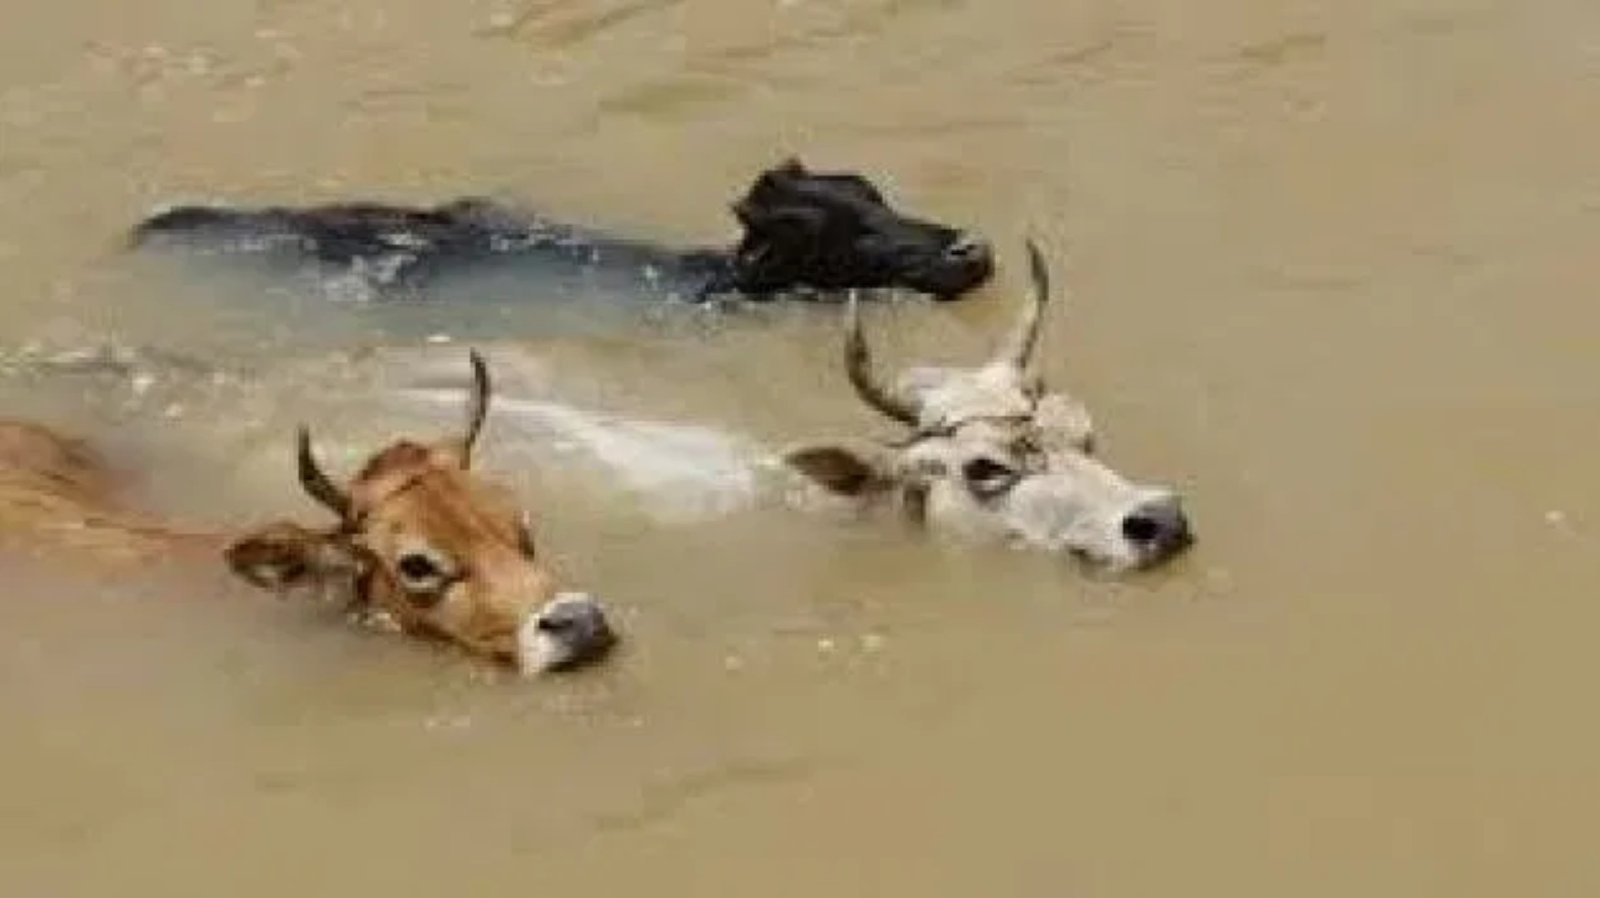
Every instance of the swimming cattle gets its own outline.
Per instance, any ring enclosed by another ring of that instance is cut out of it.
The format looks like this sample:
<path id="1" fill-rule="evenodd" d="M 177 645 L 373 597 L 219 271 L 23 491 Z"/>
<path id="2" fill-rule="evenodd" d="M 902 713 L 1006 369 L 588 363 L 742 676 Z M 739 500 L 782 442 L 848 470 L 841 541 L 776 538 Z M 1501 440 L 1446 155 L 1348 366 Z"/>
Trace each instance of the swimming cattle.
<path id="1" fill-rule="evenodd" d="M 25 421 L 0 421 L 0 534 L 10 543 L 53 544 L 79 555 L 117 556 L 139 560 L 173 557 L 196 562 L 224 557 L 231 570 L 253 585 L 280 592 L 301 586 L 344 599 L 352 611 L 370 619 L 383 614 L 407 633 L 441 640 L 530 674 L 576 667 L 604 656 L 617 639 L 599 603 L 587 594 L 562 590 L 556 573 L 538 551 L 527 516 L 471 469 L 473 448 L 487 411 L 491 388 L 483 359 L 472 353 L 474 380 L 463 434 L 432 444 L 400 439 L 372 456 L 347 486 L 339 486 L 316 461 L 307 429 L 299 432 L 296 457 L 300 484 L 310 497 L 335 514 L 334 524 L 320 528 L 278 521 L 238 537 L 182 532 L 117 505 L 107 469 L 86 445 Z"/>
<path id="2" fill-rule="evenodd" d="M 945 300 L 958 298 L 992 276 L 993 260 L 989 244 L 968 232 L 896 212 L 874 184 L 856 174 L 811 172 L 793 158 L 761 174 L 731 209 L 744 232 L 732 249 L 679 249 L 577 227 L 486 199 L 464 199 L 429 208 L 367 203 L 251 208 L 204 205 L 181 205 L 150 216 L 133 230 L 134 246 L 182 248 L 220 255 L 243 255 L 295 267 L 309 264 L 334 273 L 356 272 L 382 291 L 412 290 L 449 276 L 505 270 L 551 273 L 607 273 L 632 282 L 635 288 L 697 300 L 727 293 L 759 300 L 785 294 L 859 288 L 905 288 Z"/>
<path id="3" fill-rule="evenodd" d="M 848 305 L 844 355 L 846 373 L 857 394 L 869 406 L 910 431 L 891 445 L 818 445 L 794 450 L 785 457 L 792 467 L 830 493 L 860 502 L 896 501 L 912 519 L 943 530 L 1010 541 L 1045 550 L 1068 552 L 1111 570 L 1154 566 L 1180 553 L 1194 538 L 1179 498 L 1168 489 L 1135 484 L 1097 459 L 1091 419 L 1082 404 L 1064 393 L 1052 391 L 1028 372 L 1049 295 L 1048 269 L 1036 246 L 1028 245 L 1033 292 L 1013 332 L 988 362 L 972 369 L 913 368 L 892 384 L 876 373 L 854 300 Z"/>

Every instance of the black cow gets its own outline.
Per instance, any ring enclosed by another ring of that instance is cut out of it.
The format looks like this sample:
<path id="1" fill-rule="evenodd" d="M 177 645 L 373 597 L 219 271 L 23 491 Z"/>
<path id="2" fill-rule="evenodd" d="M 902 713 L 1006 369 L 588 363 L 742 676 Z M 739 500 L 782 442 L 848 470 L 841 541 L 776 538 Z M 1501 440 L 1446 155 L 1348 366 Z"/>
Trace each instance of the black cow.
<path id="1" fill-rule="evenodd" d="M 994 257 L 988 243 L 965 232 L 897 213 L 867 179 L 855 174 L 809 172 L 793 158 L 761 174 L 732 209 L 745 232 L 734 250 L 670 248 L 582 229 L 482 199 L 464 199 L 427 209 L 363 203 L 245 209 L 210 206 L 181 206 L 158 213 L 136 226 L 133 245 L 171 245 L 215 253 L 252 255 L 361 273 L 380 288 L 414 288 L 439 277 L 498 264 L 525 264 L 622 271 L 656 289 L 697 300 L 725 293 L 763 299 L 798 288 L 822 291 L 902 286 L 943 300 L 954 299 L 991 277 Z"/>

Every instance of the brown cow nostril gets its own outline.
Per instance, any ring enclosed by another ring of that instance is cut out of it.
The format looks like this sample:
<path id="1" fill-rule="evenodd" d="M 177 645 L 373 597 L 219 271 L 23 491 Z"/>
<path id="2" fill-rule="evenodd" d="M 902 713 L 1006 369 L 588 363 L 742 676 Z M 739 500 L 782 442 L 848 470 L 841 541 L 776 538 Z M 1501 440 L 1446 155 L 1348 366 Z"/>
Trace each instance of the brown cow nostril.
<path id="1" fill-rule="evenodd" d="M 607 654 L 618 640 L 599 604 L 583 593 L 564 593 L 546 604 L 527 625 L 539 636 L 530 643 L 524 638 L 522 665 L 526 671 L 558 671 L 582 666 Z"/>

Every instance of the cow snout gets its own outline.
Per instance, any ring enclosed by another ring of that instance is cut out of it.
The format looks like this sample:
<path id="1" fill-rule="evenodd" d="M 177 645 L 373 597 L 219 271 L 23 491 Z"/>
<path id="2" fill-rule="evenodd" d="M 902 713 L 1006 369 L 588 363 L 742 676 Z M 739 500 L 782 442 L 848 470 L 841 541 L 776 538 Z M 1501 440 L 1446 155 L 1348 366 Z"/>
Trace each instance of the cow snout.
<path id="1" fill-rule="evenodd" d="M 1122 519 L 1120 527 L 1122 534 L 1138 551 L 1146 564 L 1158 562 L 1181 552 L 1193 543 L 1194 539 L 1190 524 L 1179 499 L 1169 496 L 1142 503 Z"/>
<path id="2" fill-rule="evenodd" d="M 994 252 L 988 242 L 974 235 L 963 233 L 944 246 L 928 264 L 924 265 L 921 273 L 911 278 L 913 286 L 941 299 L 953 299 L 987 280 L 994 272 Z"/>
<path id="3" fill-rule="evenodd" d="M 604 657 L 617 642 L 617 637 L 601 604 L 587 593 L 565 592 L 533 611 L 523 623 L 518 632 L 519 669 L 527 674 L 563 671 L 585 666 Z"/>

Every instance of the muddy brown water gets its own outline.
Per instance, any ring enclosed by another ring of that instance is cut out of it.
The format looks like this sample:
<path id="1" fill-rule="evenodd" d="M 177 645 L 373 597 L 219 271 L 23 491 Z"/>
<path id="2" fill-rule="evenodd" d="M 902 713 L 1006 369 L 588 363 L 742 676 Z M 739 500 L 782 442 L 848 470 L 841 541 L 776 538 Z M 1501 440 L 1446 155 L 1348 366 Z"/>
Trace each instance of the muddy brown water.
<path id="1" fill-rule="evenodd" d="M 344 3 L 72 0 L 15 11 L 0 41 L 0 408 L 95 436 L 115 456 L 143 500 L 179 520 L 222 525 L 311 510 L 291 488 L 289 427 L 310 419 L 338 465 L 397 430 L 448 427 L 454 411 L 400 388 L 459 382 L 463 339 L 486 347 L 509 398 L 491 422 L 483 465 L 525 493 L 565 570 L 615 604 L 631 640 L 607 669 L 548 683 L 499 682 L 451 655 L 347 629 L 328 611 L 267 601 L 208 571 L 153 570 L 136 578 L 8 555 L 0 614 L 0 887 L 14 895 L 563 894 L 626 895 L 1581 895 L 1600 891 L 1600 723 L 1595 706 L 1600 616 L 1600 304 L 1592 252 L 1600 239 L 1600 8 L 1591 2 L 957 2 L 945 1 Z M 979 352 L 1018 288 L 1015 243 L 1032 233 L 1049 247 L 1065 291 L 1046 336 L 1048 374 L 1089 402 L 1116 465 L 1184 489 L 1202 537 L 1196 552 L 1158 575 L 1107 584 L 1050 559 L 948 545 L 799 512 L 772 495 L 759 458 L 784 442 L 874 428 L 837 371 L 837 310 L 788 307 L 710 318 L 462 301 L 444 311 L 389 311 L 297 286 L 275 289 L 122 256 L 120 231 L 157 203 L 195 197 L 288 201 L 361 196 L 420 201 L 498 191 L 575 220 L 695 242 L 726 238 L 725 200 L 783 152 L 872 174 L 909 210 L 981 228 L 1007 253 L 1000 281 L 964 305 L 901 303 L 871 311 L 891 359 Z"/>

